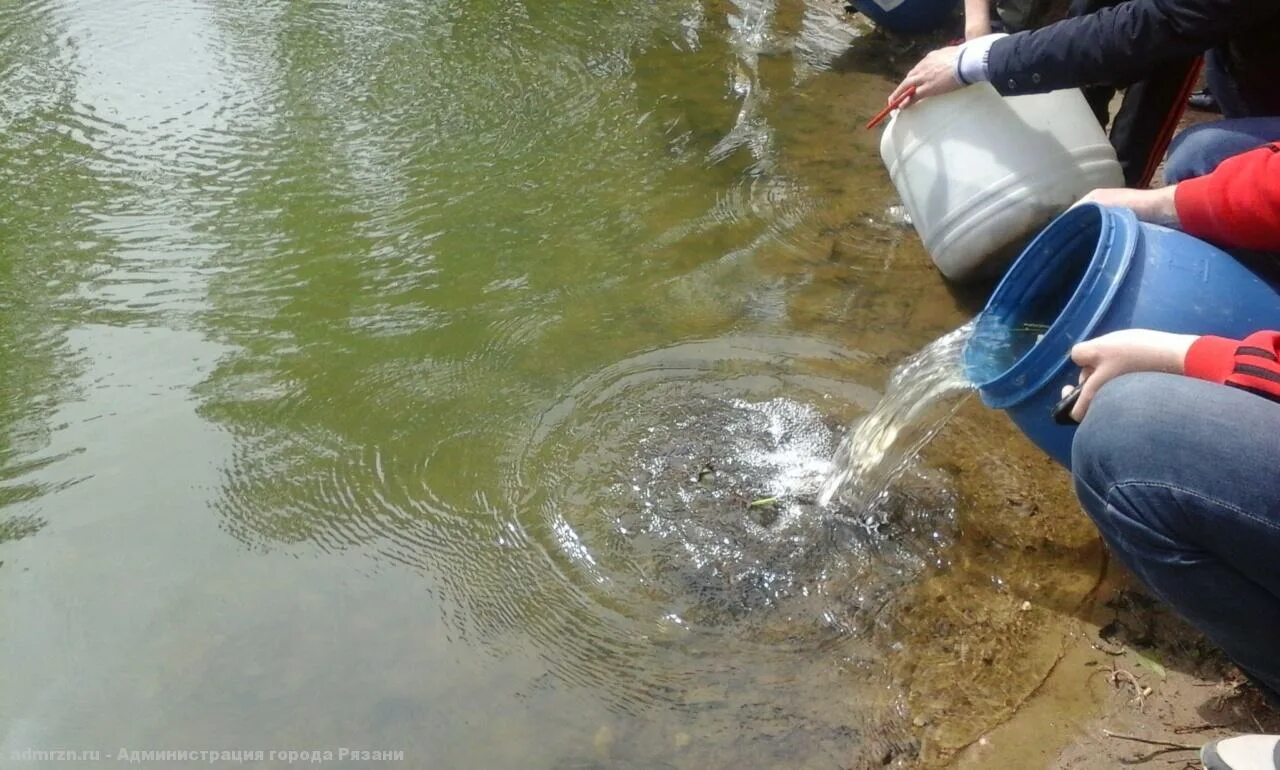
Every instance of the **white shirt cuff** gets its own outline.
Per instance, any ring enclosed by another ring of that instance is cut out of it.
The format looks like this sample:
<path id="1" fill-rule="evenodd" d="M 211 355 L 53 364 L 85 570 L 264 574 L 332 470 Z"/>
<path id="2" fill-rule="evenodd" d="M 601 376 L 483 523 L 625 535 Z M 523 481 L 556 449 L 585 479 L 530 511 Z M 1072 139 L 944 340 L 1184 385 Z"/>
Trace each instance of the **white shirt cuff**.
<path id="1" fill-rule="evenodd" d="M 968 85 L 989 80 L 988 61 L 991 46 L 998 40 L 1008 35 L 1004 33 L 993 33 L 967 41 L 961 46 L 956 60 L 955 71 L 955 77 L 961 84 Z"/>

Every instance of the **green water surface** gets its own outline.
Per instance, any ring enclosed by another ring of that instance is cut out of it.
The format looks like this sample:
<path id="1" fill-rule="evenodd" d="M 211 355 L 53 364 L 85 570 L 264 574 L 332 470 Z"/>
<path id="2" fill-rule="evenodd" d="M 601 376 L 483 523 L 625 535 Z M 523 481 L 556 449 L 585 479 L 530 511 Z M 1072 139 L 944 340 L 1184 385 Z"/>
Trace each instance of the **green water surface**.
<path id="1" fill-rule="evenodd" d="M 917 480 L 894 520 L 879 528 L 799 504 L 764 513 L 748 501 L 812 486 L 844 423 L 874 403 L 891 363 L 966 318 L 889 208 L 895 202 L 864 121 L 892 82 L 883 61 L 900 43 L 866 37 L 828 2 L 658 2 L 2 0 L 0 10 L 0 731 L 4 765 L 28 749 L 98 750 L 109 767 L 120 749 L 402 750 L 401 768 L 867 767 L 911 760 L 921 745 L 907 710 L 909 684 L 889 662 L 907 653 L 893 607 L 922 571 L 948 562 L 957 500 L 945 481 Z"/>

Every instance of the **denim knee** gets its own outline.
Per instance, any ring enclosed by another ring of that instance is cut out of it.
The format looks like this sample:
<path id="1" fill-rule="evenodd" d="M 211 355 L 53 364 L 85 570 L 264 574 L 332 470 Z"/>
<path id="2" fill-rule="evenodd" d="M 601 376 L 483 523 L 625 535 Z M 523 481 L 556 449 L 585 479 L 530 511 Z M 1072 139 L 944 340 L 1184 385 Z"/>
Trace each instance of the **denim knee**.
<path id="1" fill-rule="evenodd" d="M 1118 478 L 1132 478 L 1132 471 L 1123 467 L 1133 456 L 1133 448 L 1151 445 L 1153 430 L 1160 430 L 1147 419 L 1147 407 L 1161 388 L 1160 375 L 1140 374 L 1123 375 L 1108 383 L 1097 393 L 1086 417 L 1076 432 L 1072 448 L 1072 472 L 1103 495 Z"/>
<path id="2" fill-rule="evenodd" d="M 1158 597 L 1169 603 L 1228 653 L 1241 667 L 1273 689 L 1280 690 L 1280 666 L 1274 653 L 1280 632 L 1280 572 L 1274 556 L 1280 549 L 1280 481 L 1274 481 L 1274 459 L 1280 452 L 1280 407 L 1253 394 L 1183 376 L 1146 373 L 1122 376 L 1102 386 L 1074 439 L 1072 458 L 1077 494 L 1114 554 Z"/>
<path id="3" fill-rule="evenodd" d="M 1280 139 L 1280 117 L 1253 117 L 1218 121 L 1191 127 L 1176 136 L 1170 146 L 1164 172 L 1166 183 L 1171 184 L 1211 173 L 1223 160 Z"/>
<path id="4" fill-rule="evenodd" d="M 1114 507 L 1107 505 L 1107 497 L 1116 484 L 1157 476 L 1152 448 L 1161 446 L 1176 429 L 1179 412 L 1169 408 L 1169 397 L 1177 398 L 1177 388 L 1186 378 L 1162 373 L 1137 373 L 1118 377 L 1100 389 L 1073 440 L 1072 453 L 1072 470 L 1079 498 L 1086 511 L 1105 534 L 1112 530 L 1107 518 L 1122 513 Z"/>
<path id="5" fill-rule="evenodd" d="M 1234 136 L 1211 123 L 1191 127 L 1176 136 L 1170 146 L 1164 171 L 1166 184 L 1172 184 L 1211 173 L 1223 158 L 1220 149 L 1224 139 L 1229 141 Z"/>

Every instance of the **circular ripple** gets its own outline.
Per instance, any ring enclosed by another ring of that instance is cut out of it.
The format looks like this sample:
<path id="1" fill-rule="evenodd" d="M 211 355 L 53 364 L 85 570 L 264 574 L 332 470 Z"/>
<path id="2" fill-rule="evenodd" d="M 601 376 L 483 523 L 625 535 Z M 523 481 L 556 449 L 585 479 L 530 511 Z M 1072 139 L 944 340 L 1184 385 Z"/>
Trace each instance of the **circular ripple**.
<path id="1" fill-rule="evenodd" d="M 887 502 L 888 511 L 820 510 L 813 501 L 839 438 L 840 425 L 816 406 L 834 393 L 840 402 L 870 403 L 874 393 L 811 373 L 815 363 L 848 356 L 816 342 L 761 338 L 695 343 L 654 351 L 620 363 L 583 382 L 546 412 L 517 461 L 507 490 L 547 552 L 599 601 L 636 620 L 707 631 L 726 631 L 762 642 L 808 647 L 865 635 L 892 593 L 935 555 L 953 509 L 944 488 L 918 474 Z M 801 357 L 786 348 L 809 347 Z"/>

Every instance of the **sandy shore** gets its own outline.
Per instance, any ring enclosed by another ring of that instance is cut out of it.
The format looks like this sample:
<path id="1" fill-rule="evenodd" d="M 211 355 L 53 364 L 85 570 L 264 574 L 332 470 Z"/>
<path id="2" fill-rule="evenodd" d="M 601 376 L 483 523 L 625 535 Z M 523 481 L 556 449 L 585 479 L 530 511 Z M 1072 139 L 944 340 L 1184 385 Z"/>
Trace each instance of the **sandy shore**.
<path id="1" fill-rule="evenodd" d="M 1122 767 L 1199 767 L 1195 751 L 1205 741 L 1241 732 L 1280 731 L 1280 715 L 1270 709 L 1211 644 L 1136 587 L 1129 576 L 1113 566 L 1090 606 L 1089 616 L 1076 622 L 1062 658 L 1032 697 L 1022 704 L 1011 719 L 955 755 L 954 768 L 1045 768 L 1082 770 Z"/>

